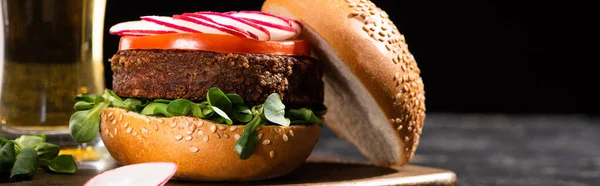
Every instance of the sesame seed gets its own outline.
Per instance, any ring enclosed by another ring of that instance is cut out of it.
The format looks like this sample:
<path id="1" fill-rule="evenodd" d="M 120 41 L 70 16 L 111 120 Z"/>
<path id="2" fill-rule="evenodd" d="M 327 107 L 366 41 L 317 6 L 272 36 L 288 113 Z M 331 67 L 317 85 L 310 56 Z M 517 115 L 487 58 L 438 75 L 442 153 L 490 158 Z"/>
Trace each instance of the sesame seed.
<path id="1" fill-rule="evenodd" d="M 183 122 L 185 128 L 186 126 L 186 128 L 189 127 L 189 123 L 190 125 L 189 120 L 188 122 L 187 120 Z"/>
<path id="2" fill-rule="evenodd" d="M 280 133 L 281 131 L 281 129 L 277 127 L 275 127 L 274 130 L 276 133 Z"/>
<path id="3" fill-rule="evenodd" d="M 158 125 L 157 124 L 153 124 L 153 126 L 156 132 L 157 130 L 158 132 Z"/>
<path id="4" fill-rule="evenodd" d="M 178 125 L 177 122 L 173 122 L 171 125 L 172 128 L 174 128 Z"/>
<path id="5" fill-rule="evenodd" d="M 227 134 L 223 134 L 223 136 L 222 134 L 223 138 L 228 139 L 229 137 L 229 135 Z"/>
<path id="6" fill-rule="evenodd" d="M 233 126 L 228 129 L 233 132 L 234 131 L 238 128 L 235 126 Z"/>
<path id="7" fill-rule="evenodd" d="M 105 134 L 109 134 L 109 129 L 107 127 L 105 130 Z"/>
<path id="8" fill-rule="evenodd" d="M 117 120 L 116 122 L 116 120 L 112 120 L 111 123 L 112 125 L 116 125 Z"/>
<path id="9" fill-rule="evenodd" d="M 191 136 L 186 136 L 185 139 L 187 141 L 191 141 L 193 137 Z"/>
<path id="10" fill-rule="evenodd" d="M 238 134 L 235 134 L 234 137 L 236 140 L 240 140 L 239 139 L 241 136 Z"/>
<path id="11" fill-rule="evenodd" d="M 117 130 L 118 132 L 117 128 L 114 128 L 114 135 L 117 135 Z"/>
<path id="12" fill-rule="evenodd" d="M 132 130 L 134 130 L 130 127 L 126 129 L 126 131 L 127 133 L 131 133 Z"/>
<path id="13" fill-rule="evenodd" d="M 134 136 L 138 135 L 137 134 L 137 132 L 133 131 L 132 134 Z"/>
<path id="14" fill-rule="evenodd" d="M 274 151 L 270 151 L 269 155 L 272 159 L 273 158 L 275 154 L 274 155 Z"/>
<path id="15" fill-rule="evenodd" d="M 261 127 L 259 127 L 255 130 L 258 131 L 259 131 L 263 128 Z"/>
<path id="16" fill-rule="evenodd" d="M 204 134 L 204 130 L 200 129 L 199 129 L 197 133 L 199 136 L 203 135 Z"/>
<path id="17" fill-rule="evenodd" d="M 219 125 L 218 127 L 219 131 L 220 129 L 221 131 L 226 129 L 226 127 L 221 125 Z"/>
<path id="18" fill-rule="evenodd" d="M 288 141 L 288 136 L 285 134 L 283 134 L 283 139 L 284 141 Z"/>
<path id="19" fill-rule="evenodd" d="M 113 112 L 109 112 L 108 116 L 109 118 L 113 116 Z"/>
<path id="20" fill-rule="evenodd" d="M 294 132 L 291 130 L 289 130 L 289 134 L 293 137 L 294 137 Z"/>
<path id="21" fill-rule="evenodd" d="M 142 133 L 147 134 L 149 133 L 148 129 L 144 127 L 145 128 L 141 128 Z"/>
<path id="22" fill-rule="evenodd" d="M 262 138 L 263 134 L 258 134 L 258 140 L 260 140 Z"/>
<path id="23" fill-rule="evenodd" d="M 210 131 L 213 133 L 217 132 L 216 131 L 216 126 L 215 125 L 211 125 L 210 127 Z"/>
<path id="24" fill-rule="evenodd" d="M 180 140 L 184 137 L 181 135 L 176 135 L 175 138 L 178 142 Z"/>
<path id="25" fill-rule="evenodd" d="M 119 117 L 118 121 L 121 121 L 123 118 L 123 114 L 120 114 Z"/>
<path id="26" fill-rule="evenodd" d="M 218 133 L 214 133 L 214 136 L 218 139 L 222 138 L 221 137 Z"/>
<path id="27" fill-rule="evenodd" d="M 203 139 L 204 142 L 208 142 L 209 138 L 207 134 Z"/>
<path id="28" fill-rule="evenodd" d="M 194 124 L 192 124 L 190 128 L 191 131 L 195 131 L 196 129 L 196 125 Z"/>
<path id="29" fill-rule="evenodd" d="M 402 94 L 401 93 L 397 93 L 399 94 L 396 94 L 395 98 L 396 100 L 400 100 L 402 98 Z"/>
<path id="30" fill-rule="evenodd" d="M 157 122 L 161 123 L 165 122 L 161 119 L 158 119 Z"/>
<path id="31" fill-rule="evenodd" d="M 144 119 L 145 123 L 149 124 L 150 123 L 150 119 L 148 118 L 146 118 Z"/>
<path id="32" fill-rule="evenodd" d="M 191 150 L 189 151 L 194 153 L 199 151 L 199 149 L 195 147 L 192 147 L 188 150 Z"/>
<path id="33" fill-rule="evenodd" d="M 109 134 L 110 138 L 114 138 L 114 135 L 110 133 Z"/>
<path id="34" fill-rule="evenodd" d="M 406 136 L 404 140 L 406 141 L 404 142 L 408 142 L 410 140 L 408 136 Z"/>
<path id="35" fill-rule="evenodd" d="M 193 131 L 186 131 L 186 134 L 189 135 L 193 134 Z"/>
<path id="36" fill-rule="evenodd" d="M 199 121 L 198 123 L 198 127 L 202 127 L 204 125 L 203 121 Z"/>
<path id="37" fill-rule="evenodd" d="M 370 27 L 366 25 L 362 27 L 364 31 L 368 32 L 370 28 Z"/>
<path id="38" fill-rule="evenodd" d="M 267 145 L 271 143 L 271 141 L 267 139 L 268 140 L 264 140 L 262 143 L 263 145 Z"/>

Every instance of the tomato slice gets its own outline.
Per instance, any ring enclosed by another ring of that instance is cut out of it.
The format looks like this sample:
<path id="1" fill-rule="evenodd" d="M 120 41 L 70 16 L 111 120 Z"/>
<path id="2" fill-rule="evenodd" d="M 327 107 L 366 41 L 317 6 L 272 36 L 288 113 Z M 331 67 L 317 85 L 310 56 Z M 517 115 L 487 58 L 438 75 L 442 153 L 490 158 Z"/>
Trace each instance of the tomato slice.
<path id="1" fill-rule="evenodd" d="M 172 34 L 160 34 L 156 35 L 139 37 L 135 36 L 122 36 L 120 40 L 119 50 L 136 49 L 171 49 L 194 50 L 199 50 L 228 53 L 270 54 L 279 55 L 310 56 L 310 50 L 308 42 L 303 40 L 283 41 L 262 41 L 234 36 L 218 34 L 194 33 L 176 33 Z"/>

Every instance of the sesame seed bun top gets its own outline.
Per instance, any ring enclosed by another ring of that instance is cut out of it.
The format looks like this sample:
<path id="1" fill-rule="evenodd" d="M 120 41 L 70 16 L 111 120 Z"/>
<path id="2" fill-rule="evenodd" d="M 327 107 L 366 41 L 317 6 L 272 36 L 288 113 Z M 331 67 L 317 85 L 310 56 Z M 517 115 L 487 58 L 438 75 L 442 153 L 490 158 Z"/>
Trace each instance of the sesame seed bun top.
<path id="1" fill-rule="evenodd" d="M 328 64 L 324 74 L 325 90 L 325 104 L 330 110 L 325 116 L 329 128 L 355 145 L 362 153 L 376 164 L 393 166 L 406 164 L 414 155 L 417 148 L 425 117 L 425 104 L 424 87 L 416 61 L 410 52 L 403 36 L 384 11 L 368 0 L 304 0 L 300 1 L 282 0 L 266 0 L 262 7 L 262 11 L 298 19 L 303 23 L 304 30 L 299 38 L 309 40 L 316 56 Z"/>

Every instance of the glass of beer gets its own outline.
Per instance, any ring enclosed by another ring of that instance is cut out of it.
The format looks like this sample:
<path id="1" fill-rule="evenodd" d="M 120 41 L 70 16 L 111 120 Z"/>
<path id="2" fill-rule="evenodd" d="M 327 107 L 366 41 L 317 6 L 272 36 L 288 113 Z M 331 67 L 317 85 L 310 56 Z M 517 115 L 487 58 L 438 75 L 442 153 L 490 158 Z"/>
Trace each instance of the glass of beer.
<path id="1" fill-rule="evenodd" d="M 2 13 L 0 19 L 4 30 L 0 34 L 0 136 L 15 138 L 21 135 L 34 134 L 45 134 L 49 142 L 54 143 L 65 148 L 70 146 L 81 147 L 69 135 L 69 124 L 70 115 L 74 113 L 74 97 L 78 94 L 101 94 L 105 86 L 102 50 L 103 46 L 104 19 L 106 0 L 0 0 Z"/>

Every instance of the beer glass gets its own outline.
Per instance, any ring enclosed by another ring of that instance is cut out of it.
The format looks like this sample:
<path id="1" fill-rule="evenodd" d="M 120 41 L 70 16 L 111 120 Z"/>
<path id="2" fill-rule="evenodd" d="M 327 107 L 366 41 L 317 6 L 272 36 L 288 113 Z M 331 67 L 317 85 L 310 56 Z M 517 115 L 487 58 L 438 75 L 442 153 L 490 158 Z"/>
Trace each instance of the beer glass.
<path id="1" fill-rule="evenodd" d="M 69 135 L 68 124 L 71 114 L 75 112 L 73 97 L 81 93 L 101 94 L 105 86 L 102 53 L 104 19 L 106 0 L 1 0 L 0 8 L 2 12 L 0 19 L 4 30 L 0 34 L 0 136 L 17 137 L 24 134 L 46 134 L 49 142 L 65 147 L 71 145 L 79 145 Z"/>

